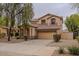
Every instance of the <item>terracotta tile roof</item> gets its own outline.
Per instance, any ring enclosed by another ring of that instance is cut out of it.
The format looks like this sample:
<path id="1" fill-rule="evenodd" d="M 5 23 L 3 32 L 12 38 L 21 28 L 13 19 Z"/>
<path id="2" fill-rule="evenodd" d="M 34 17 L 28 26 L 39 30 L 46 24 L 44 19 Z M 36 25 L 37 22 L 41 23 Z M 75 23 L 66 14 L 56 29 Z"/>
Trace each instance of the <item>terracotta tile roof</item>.
<path id="1" fill-rule="evenodd" d="M 59 29 L 60 27 L 56 25 L 40 25 L 36 28 L 39 30 L 44 29 Z"/>
<path id="2" fill-rule="evenodd" d="M 35 27 L 39 30 L 44 29 L 58 29 L 61 28 L 57 25 L 51 25 L 43 24 L 45 25 L 41 24 L 31 24 L 31 26 Z"/>
<path id="3" fill-rule="evenodd" d="M 41 25 L 31 24 L 32 26 L 37 28 L 37 30 L 46 29 L 59 29 L 60 27 L 56 25 Z"/>

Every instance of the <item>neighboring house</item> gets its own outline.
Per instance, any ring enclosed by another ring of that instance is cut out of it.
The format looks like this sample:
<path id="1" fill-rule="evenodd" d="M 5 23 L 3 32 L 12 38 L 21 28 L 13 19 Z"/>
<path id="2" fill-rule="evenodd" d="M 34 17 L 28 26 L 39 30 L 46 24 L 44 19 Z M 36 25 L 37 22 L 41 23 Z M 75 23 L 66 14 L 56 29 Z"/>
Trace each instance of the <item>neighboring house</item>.
<path id="1" fill-rule="evenodd" d="M 33 38 L 44 39 L 53 39 L 53 34 L 57 33 L 60 34 L 61 34 L 62 28 L 63 18 L 59 16 L 51 14 L 47 14 L 37 19 L 31 21 L 31 26 L 33 27 L 30 27 L 29 34 L 29 35 L 32 39 L 33 36 Z"/>
<path id="2" fill-rule="evenodd" d="M 0 25 L 0 33 L 6 33 L 6 28 L 5 27 L 1 27 Z"/>
<path id="3" fill-rule="evenodd" d="M 0 39 L 4 38 L 6 35 L 6 31 L 5 27 L 0 26 Z"/>

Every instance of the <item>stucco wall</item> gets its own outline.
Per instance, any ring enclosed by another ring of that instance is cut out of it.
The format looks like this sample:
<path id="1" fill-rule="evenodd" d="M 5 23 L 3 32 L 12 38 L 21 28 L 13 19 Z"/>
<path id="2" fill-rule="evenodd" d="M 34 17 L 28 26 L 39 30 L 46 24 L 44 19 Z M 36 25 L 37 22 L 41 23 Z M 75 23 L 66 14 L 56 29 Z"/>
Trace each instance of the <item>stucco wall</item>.
<path id="1" fill-rule="evenodd" d="M 68 40 L 73 39 L 73 33 L 71 32 L 62 32 L 61 35 L 61 39 L 65 39 Z"/>
<path id="2" fill-rule="evenodd" d="M 32 36 L 35 36 L 36 35 L 36 31 L 35 28 L 32 28 Z"/>
<path id="3" fill-rule="evenodd" d="M 48 23 L 50 26 L 51 22 L 51 19 L 54 18 L 56 19 L 56 24 L 60 26 L 62 26 L 62 20 L 60 18 L 56 17 L 52 17 L 48 19 Z"/>
<path id="4" fill-rule="evenodd" d="M 33 38 L 36 36 L 36 28 L 32 27 L 30 27 L 30 37 Z"/>
<path id="5" fill-rule="evenodd" d="M 46 24 L 50 25 L 51 23 L 51 19 L 54 18 L 56 19 L 56 24 L 62 27 L 62 20 L 59 19 L 61 18 L 56 17 L 52 17 L 48 19 L 46 19 L 50 16 L 46 16 L 46 17 L 40 19 L 40 20 L 36 23 L 41 24 L 41 20 L 44 20 L 45 18 Z"/>
<path id="6" fill-rule="evenodd" d="M 48 24 L 50 22 L 46 19 L 51 16 L 49 16 L 48 14 L 48 16 L 44 17 L 40 19 L 39 18 L 38 24 L 41 24 L 41 20 L 45 20 L 44 19 L 46 20 L 46 24 Z"/>
<path id="7" fill-rule="evenodd" d="M 0 33 L 6 33 L 6 29 L 0 28 Z"/>

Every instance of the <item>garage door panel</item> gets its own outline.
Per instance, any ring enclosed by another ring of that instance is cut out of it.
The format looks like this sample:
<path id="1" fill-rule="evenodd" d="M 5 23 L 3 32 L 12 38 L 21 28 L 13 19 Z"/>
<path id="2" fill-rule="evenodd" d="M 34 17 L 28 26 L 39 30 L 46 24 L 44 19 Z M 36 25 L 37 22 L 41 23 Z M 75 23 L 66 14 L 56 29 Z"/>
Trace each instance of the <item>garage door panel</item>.
<path id="1" fill-rule="evenodd" d="M 43 39 L 53 39 L 53 34 L 55 33 L 51 32 L 38 32 L 38 38 Z"/>

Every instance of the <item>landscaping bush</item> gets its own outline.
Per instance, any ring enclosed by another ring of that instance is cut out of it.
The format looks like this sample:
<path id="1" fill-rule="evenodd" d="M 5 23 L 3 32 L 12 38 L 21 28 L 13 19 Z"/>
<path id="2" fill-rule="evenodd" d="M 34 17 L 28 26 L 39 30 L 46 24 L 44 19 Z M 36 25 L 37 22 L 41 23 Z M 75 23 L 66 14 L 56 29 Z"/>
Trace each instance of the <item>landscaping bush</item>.
<path id="1" fill-rule="evenodd" d="M 55 34 L 53 35 L 54 39 L 54 42 L 59 42 L 61 38 L 61 35 L 59 34 Z"/>
<path id="2" fill-rule="evenodd" d="M 58 51 L 60 53 L 58 54 L 63 54 L 64 52 L 64 48 L 60 47 Z"/>
<path id="3" fill-rule="evenodd" d="M 70 54 L 75 55 L 79 55 L 79 47 L 69 47 L 68 49 L 70 53 Z"/>
<path id="4" fill-rule="evenodd" d="M 5 37 L 6 34 L 4 33 L 0 33 L 0 39 Z"/>
<path id="5" fill-rule="evenodd" d="M 19 39 L 19 32 L 16 32 L 15 35 L 16 38 Z"/>
<path id="6" fill-rule="evenodd" d="M 17 31 L 15 34 L 15 37 L 19 36 L 19 33 Z"/>
<path id="7" fill-rule="evenodd" d="M 20 39 L 20 37 L 18 36 L 15 38 Z"/>
<path id="8" fill-rule="evenodd" d="M 13 35 L 15 34 L 11 33 L 11 37 L 15 36 Z"/>

